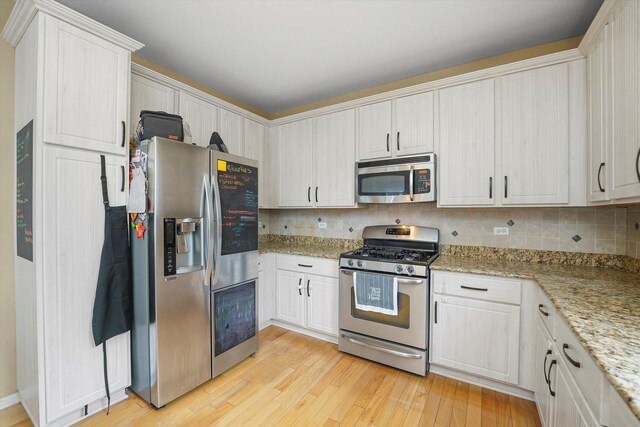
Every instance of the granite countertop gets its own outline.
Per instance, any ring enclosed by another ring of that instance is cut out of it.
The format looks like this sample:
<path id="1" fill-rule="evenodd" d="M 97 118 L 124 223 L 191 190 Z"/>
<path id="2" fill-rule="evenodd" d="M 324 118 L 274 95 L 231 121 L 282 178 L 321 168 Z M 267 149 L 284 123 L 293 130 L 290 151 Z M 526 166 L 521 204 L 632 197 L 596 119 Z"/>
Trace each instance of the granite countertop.
<path id="1" fill-rule="evenodd" d="M 507 261 L 498 259 L 484 259 L 441 255 L 430 267 L 434 270 L 438 270 L 536 280 L 560 314 L 573 331 L 623 399 L 627 402 L 634 414 L 640 419 L 640 274 L 617 269 Z"/>
<path id="2" fill-rule="evenodd" d="M 349 249 L 323 245 L 289 244 L 276 242 L 268 242 L 259 244 L 259 253 L 276 253 L 289 254 L 322 258 L 334 259 L 338 259 L 341 253 L 349 251 L 347 250 Z"/>

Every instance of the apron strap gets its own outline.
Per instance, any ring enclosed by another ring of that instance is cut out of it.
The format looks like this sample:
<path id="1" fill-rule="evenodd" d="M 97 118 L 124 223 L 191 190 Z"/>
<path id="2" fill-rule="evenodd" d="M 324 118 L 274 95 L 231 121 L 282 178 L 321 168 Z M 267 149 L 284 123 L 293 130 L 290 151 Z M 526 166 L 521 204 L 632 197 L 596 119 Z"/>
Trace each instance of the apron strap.
<path id="1" fill-rule="evenodd" d="M 109 202 L 107 185 L 107 181 L 105 163 L 105 156 L 101 154 L 100 158 L 101 164 L 101 176 L 100 178 L 102 186 L 102 190 L 103 202 L 105 206 L 105 208 L 109 207 Z"/>
<path id="2" fill-rule="evenodd" d="M 103 360 L 104 380 L 108 405 L 107 410 L 107 415 L 109 415 L 110 407 L 110 393 L 108 381 L 107 361 L 106 342 L 105 340 L 102 345 L 103 349 Z"/>

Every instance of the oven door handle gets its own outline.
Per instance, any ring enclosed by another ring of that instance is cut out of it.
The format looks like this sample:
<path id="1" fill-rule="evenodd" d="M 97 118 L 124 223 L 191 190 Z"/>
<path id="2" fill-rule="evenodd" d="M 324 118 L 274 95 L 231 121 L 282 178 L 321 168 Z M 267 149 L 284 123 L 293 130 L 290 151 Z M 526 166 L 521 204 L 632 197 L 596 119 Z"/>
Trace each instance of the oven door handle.
<path id="1" fill-rule="evenodd" d="M 342 334 L 342 338 L 346 340 L 351 343 L 382 352 L 396 356 L 408 359 L 421 359 L 422 355 L 418 354 L 408 353 L 402 352 L 381 347 L 377 346 L 357 340 Z"/>
<path id="2" fill-rule="evenodd" d="M 425 279 L 413 279 L 397 278 L 398 285 L 399 284 L 412 284 L 417 285 L 422 284 Z"/>
<path id="3" fill-rule="evenodd" d="M 341 270 L 341 273 L 345 275 L 353 275 L 354 273 L 354 271 L 346 270 Z"/>

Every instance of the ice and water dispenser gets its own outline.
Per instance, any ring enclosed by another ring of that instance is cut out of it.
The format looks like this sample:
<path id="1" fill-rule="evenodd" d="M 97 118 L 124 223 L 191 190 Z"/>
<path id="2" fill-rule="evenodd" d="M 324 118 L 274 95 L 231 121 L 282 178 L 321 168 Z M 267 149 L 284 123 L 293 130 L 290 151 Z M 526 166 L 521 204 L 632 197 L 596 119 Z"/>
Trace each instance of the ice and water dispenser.
<path id="1" fill-rule="evenodd" d="M 205 257 L 203 249 L 203 223 L 202 218 L 164 218 L 164 275 L 169 276 L 196 271 L 204 269 Z"/>

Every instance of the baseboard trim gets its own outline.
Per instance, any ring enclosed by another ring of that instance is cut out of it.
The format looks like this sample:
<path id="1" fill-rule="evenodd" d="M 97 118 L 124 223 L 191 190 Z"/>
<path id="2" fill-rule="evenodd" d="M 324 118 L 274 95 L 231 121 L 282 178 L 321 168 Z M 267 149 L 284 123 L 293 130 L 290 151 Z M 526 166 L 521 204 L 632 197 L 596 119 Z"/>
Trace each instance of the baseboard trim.
<path id="1" fill-rule="evenodd" d="M 322 333 L 313 331 L 308 329 L 293 325 L 273 319 L 272 318 L 271 324 L 276 326 L 309 336 L 325 341 L 330 342 L 336 344 L 338 343 L 338 337 L 336 337 Z"/>
<path id="2" fill-rule="evenodd" d="M 0 410 L 2 410 L 8 408 L 17 404 L 20 403 L 20 398 L 18 393 L 17 392 L 2 398 L 0 398 Z"/>
<path id="3" fill-rule="evenodd" d="M 521 398 L 532 401 L 535 399 L 532 391 L 526 390 L 519 387 L 465 373 L 441 366 L 430 364 L 430 372 L 482 387 Z"/>

